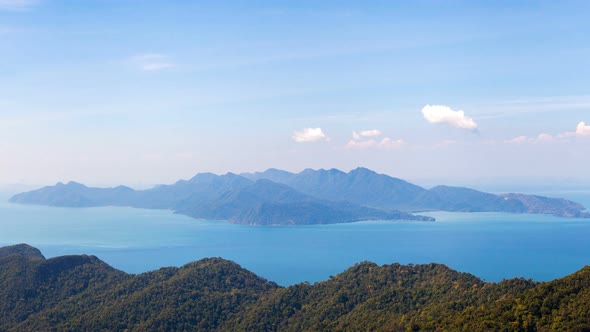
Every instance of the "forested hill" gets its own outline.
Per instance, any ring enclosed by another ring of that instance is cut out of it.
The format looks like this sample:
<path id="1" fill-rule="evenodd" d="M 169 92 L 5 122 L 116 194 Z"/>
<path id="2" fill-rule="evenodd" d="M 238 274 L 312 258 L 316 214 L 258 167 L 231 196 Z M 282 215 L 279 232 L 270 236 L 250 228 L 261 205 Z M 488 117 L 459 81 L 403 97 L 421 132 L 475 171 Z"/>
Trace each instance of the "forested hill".
<path id="1" fill-rule="evenodd" d="M 367 262 L 357 264 L 329 280 L 311 285 L 304 283 L 284 288 L 257 276 L 234 263 L 220 258 L 205 259 L 177 268 L 166 268 L 137 275 L 130 275 L 112 268 L 94 256 L 76 255 L 45 259 L 39 251 L 27 245 L 0 248 L 0 331 L 96 331 L 107 330 L 150 331 L 386 331 L 588 331 L 590 327 L 590 267 L 585 268 L 564 278 L 544 283 L 521 279 L 506 280 L 499 283 L 487 283 L 469 274 L 460 273 L 440 264 L 412 265 L 395 264 L 380 266 Z"/>

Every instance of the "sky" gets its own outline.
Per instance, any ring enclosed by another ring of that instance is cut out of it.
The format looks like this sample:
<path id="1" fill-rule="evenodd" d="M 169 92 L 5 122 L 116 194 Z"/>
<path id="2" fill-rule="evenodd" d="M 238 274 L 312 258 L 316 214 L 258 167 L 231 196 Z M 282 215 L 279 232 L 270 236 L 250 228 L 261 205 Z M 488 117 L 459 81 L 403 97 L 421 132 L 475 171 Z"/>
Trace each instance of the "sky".
<path id="1" fill-rule="evenodd" d="M 0 185 L 46 185 L 73 180 L 100 187 L 121 184 L 139 187 L 185 179 L 199 172 L 236 173 L 278 168 L 296 172 L 309 168 L 338 168 L 346 171 L 361 166 L 404 179 L 454 184 L 502 181 L 590 183 L 590 1 L 278 1 L 0 0 Z"/>

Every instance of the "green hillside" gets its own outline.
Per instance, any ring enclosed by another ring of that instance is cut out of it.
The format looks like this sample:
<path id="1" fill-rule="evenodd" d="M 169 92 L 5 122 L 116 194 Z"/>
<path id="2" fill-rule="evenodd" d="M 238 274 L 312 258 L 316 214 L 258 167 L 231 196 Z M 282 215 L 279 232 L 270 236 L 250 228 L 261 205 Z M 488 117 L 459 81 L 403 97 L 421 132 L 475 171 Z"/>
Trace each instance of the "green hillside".
<path id="1" fill-rule="evenodd" d="M 232 262 L 218 258 L 205 259 L 177 268 L 166 268 L 137 275 L 130 275 L 112 268 L 94 256 L 67 256 L 45 259 L 37 249 L 24 245 L 0 248 L 0 331 L 321 331 L 590 331 L 590 266 L 559 280 L 543 283 L 520 279 L 507 280 L 497 283 L 484 282 L 471 274 L 457 272 L 441 264 L 409 265 L 394 264 L 381 266 L 368 262 L 359 263 L 329 280 L 311 285 L 304 283 L 284 288 L 261 278 Z"/>

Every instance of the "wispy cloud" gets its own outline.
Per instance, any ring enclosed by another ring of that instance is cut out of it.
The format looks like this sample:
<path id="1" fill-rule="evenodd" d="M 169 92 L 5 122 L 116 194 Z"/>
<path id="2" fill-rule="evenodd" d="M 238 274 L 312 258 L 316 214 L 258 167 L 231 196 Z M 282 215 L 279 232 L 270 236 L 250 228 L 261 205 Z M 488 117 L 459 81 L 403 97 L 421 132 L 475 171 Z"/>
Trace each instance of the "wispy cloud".
<path id="1" fill-rule="evenodd" d="M 305 142 L 324 141 L 329 139 L 324 133 L 321 128 L 305 128 L 301 130 L 294 132 L 292 138 L 295 142 L 301 143 Z"/>
<path id="2" fill-rule="evenodd" d="M 386 137 L 380 140 L 375 138 L 382 135 L 381 131 L 376 129 L 371 130 L 364 130 L 359 132 L 353 131 L 352 135 L 352 139 L 347 143 L 346 148 L 357 148 L 361 149 L 366 148 L 398 148 L 404 145 L 406 143 L 400 139 L 396 140 Z"/>
<path id="3" fill-rule="evenodd" d="M 377 148 L 388 149 L 399 148 L 405 145 L 405 143 L 402 139 L 394 140 L 390 139 L 388 136 L 380 140 L 371 139 L 365 140 L 358 140 L 352 139 L 347 143 L 346 147 L 356 149 Z"/>
<path id="4" fill-rule="evenodd" d="M 590 137 L 590 125 L 586 125 L 585 121 L 580 121 L 576 127 L 575 131 L 566 132 L 555 135 L 551 135 L 546 133 L 539 134 L 537 137 L 519 136 L 514 138 L 510 140 L 504 141 L 507 143 L 516 143 L 520 144 L 525 143 L 534 143 L 551 142 L 555 140 L 567 140 L 568 138 L 579 137 Z"/>
<path id="5" fill-rule="evenodd" d="M 450 107 L 442 105 L 427 105 L 422 108 L 422 113 L 425 119 L 430 123 L 438 124 L 440 123 L 444 123 L 452 126 L 458 128 L 473 130 L 477 129 L 478 126 L 473 119 L 466 116 L 463 110 L 454 111 Z"/>
<path id="6" fill-rule="evenodd" d="M 393 140 L 388 137 L 386 137 L 381 140 L 377 146 L 380 148 L 385 148 L 389 149 L 390 148 L 398 148 L 403 146 L 406 144 L 404 140 L 401 139 Z"/>
<path id="7" fill-rule="evenodd" d="M 541 112 L 545 113 L 571 111 L 577 111 L 590 108 L 590 95 L 577 95 L 573 96 L 556 96 L 533 98 L 528 98 L 475 105 L 480 112 L 478 114 L 478 119 L 490 119 L 508 117 L 533 113 L 537 114 Z"/>
<path id="8" fill-rule="evenodd" d="M 24 11 L 32 9 L 34 7 L 40 3 L 40 0 L 0 0 L 0 10 L 19 11 Z"/>
<path id="9" fill-rule="evenodd" d="M 358 140 L 362 139 L 364 137 L 376 137 L 381 135 L 382 134 L 381 131 L 380 131 L 376 129 L 371 129 L 373 130 L 364 130 L 359 132 L 353 131 L 353 139 Z"/>
<path id="10" fill-rule="evenodd" d="M 163 70 L 170 69 L 176 66 L 170 59 L 168 56 L 161 54 L 143 54 L 137 55 L 131 58 L 132 63 L 142 71 L 159 71 Z"/>
<path id="11" fill-rule="evenodd" d="M 540 134 L 536 137 L 523 136 L 519 136 L 504 142 L 514 144 L 533 143 L 538 143 L 549 142 L 553 141 L 554 137 L 549 134 L 543 133 L 541 134 Z"/>

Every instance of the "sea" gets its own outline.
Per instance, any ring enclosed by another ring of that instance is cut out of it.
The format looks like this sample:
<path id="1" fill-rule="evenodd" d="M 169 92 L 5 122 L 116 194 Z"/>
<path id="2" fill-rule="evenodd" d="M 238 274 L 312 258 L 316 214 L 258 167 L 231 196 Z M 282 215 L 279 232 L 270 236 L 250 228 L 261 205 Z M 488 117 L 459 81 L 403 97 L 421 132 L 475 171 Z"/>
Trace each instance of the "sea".
<path id="1" fill-rule="evenodd" d="M 359 262 L 370 261 L 381 265 L 396 263 L 408 264 L 441 263 L 459 271 L 472 274 L 486 281 L 494 282 L 517 277 L 545 281 L 563 277 L 590 264 L 590 219 L 579 219 L 530 214 L 430 212 L 425 214 L 437 218 L 436 222 L 370 221 L 340 224 L 304 226 L 246 226 L 211 220 L 198 220 L 164 210 L 151 210 L 120 207 L 78 208 L 64 208 L 10 204 L 6 195 L 0 198 L 0 246 L 26 243 L 40 249 L 47 258 L 64 255 L 79 254 L 95 255 L 115 268 L 135 274 L 170 266 L 179 266 L 207 257 L 220 257 L 234 261 L 260 276 L 284 286 L 305 282 L 313 283 L 326 280 Z M 543 194 L 568 198 L 590 207 L 590 191 L 579 191 Z"/>

